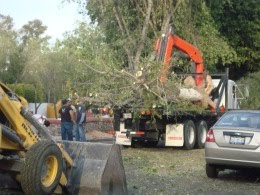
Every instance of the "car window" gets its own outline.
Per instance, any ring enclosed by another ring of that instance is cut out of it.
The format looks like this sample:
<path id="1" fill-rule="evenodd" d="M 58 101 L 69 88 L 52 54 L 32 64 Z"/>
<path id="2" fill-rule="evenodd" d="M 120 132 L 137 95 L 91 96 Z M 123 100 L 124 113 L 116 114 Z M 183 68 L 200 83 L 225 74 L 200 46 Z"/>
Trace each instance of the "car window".
<path id="1" fill-rule="evenodd" d="M 215 125 L 216 126 L 223 127 L 221 126 L 236 127 L 243 127 L 259 129 L 260 131 L 260 113 L 246 112 L 234 112 L 236 113 L 229 112 L 231 113 L 227 113 L 221 118 L 219 120 Z"/>

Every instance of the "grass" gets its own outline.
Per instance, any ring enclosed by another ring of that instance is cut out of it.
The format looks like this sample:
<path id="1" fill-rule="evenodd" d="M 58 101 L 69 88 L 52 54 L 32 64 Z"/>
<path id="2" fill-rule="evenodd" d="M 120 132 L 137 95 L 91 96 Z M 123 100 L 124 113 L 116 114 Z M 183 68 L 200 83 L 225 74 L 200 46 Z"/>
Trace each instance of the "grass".
<path id="1" fill-rule="evenodd" d="M 204 149 L 186 150 L 170 148 L 128 148 L 122 150 L 123 161 L 126 174 L 129 195 L 138 194 L 161 194 L 165 195 L 180 194 L 210 194 L 213 192 L 225 194 L 230 194 L 230 192 L 234 192 L 234 194 L 251 194 L 255 195 L 260 194 L 260 181 L 254 177 L 242 175 L 238 175 L 235 173 L 226 171 L 220 174 L 220 177 L 216 179 L 211 179 L 206 176 L 205 169 Z"/>

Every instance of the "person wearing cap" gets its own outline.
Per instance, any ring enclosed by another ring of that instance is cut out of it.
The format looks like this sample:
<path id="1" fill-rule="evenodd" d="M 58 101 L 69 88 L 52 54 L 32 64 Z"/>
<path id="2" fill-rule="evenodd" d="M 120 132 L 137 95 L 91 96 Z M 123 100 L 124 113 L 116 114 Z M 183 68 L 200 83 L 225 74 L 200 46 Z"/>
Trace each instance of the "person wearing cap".
<path id="1" fill-rule="evenodd" d="M 60 108 L 59 113 L 61 117 L 61 130 L 62 140 L 66 140 L 73 141 L 73 124 L 75 124 L 75 119 L 73 109 L 71 107 L 71 99 L 69 98 L 62 100 L 63 106 Z"/>
<path id="2" fill-rule="evenodd" d="M 78 103 L 77 112 L 76 116 L 77 116 L 76 120 L 75 131 L 75 137 L 76 141 L 80 141 L 84 142 L 88 141 L 86 139 L 86 134 L 85 136 L 86 132 L 85 130 L 86 126 L 86 107 L 84 106 L 82 101 L 79 101 Z"/>

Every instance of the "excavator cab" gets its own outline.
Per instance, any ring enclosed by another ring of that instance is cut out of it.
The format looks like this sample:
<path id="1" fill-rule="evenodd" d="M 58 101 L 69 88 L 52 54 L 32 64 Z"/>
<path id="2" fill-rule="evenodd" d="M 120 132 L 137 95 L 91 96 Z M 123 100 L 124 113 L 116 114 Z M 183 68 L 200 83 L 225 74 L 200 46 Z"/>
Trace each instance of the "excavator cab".
<path id="1" fill-rule="evenodd" d="M 119 146 L 112 143 L 86 143 L 69 141 L 55 140 L 49 133 L 48 129 L 37 121 L 26 108 L 26 100 L 18 96 L 4 84 L 0 83 L 0 193 L 14 194 L 20 192 L 33 195 L 38 194 L 99 194 L 127 194 L 126 179 Z"/>

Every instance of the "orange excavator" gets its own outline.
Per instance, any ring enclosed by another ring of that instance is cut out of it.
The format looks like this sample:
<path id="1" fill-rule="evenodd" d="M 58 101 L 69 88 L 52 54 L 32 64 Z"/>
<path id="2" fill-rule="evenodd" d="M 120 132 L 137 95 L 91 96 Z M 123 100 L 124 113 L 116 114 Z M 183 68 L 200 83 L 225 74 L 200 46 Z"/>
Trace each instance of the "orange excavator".
<path id="1" fill-rule="evenodd" d="M 164 65 L 162 69 L 162 74 L 160 78 L 161 82 L 164 83 L 170 66 L 170 61 L 173 51 L 174 48 L 186 54 L 191 61 L 195 63 L 195 80 L 196 86 L 201 86 L 203 83 L 203 76 L 204 66 L 202 56 L 200 52 L 197 48 L 192 45 L 171 32 L 171 30 L 165 35 L 164 33 L 161 38 L 162 39 L 158 39 L 155 46 L 155 49 L 157 53 L 157 59 L 158 61 L 162 61 Z"/>
<path id="2" fill-rule="evenodd" d="M 211 76 L 207 74 L 204 68 L 204 65 L 201 53 L 197 48 L 179 37 L 171 32 L 171 28 L 167 35 L 163 34 L 161 39 L 158 39 L 155 46 L 155 49 L 157 53 L 157 60 L 163 62 L 162 73 L 160 77 L 160 81 L 165 85 L 167 75 L 169 71 L 170 66 L 171 66 L 170 62 L 174 49 L 181 51 L 184 55 L 182 54 L 181 56 L 186 58 L 191 61 L 194 65 L 192 72 L 191 71 L 192 76 L 188 76 L 184 81 L 184 84 L 189 85 L 195 87 L 195 86 L 200 89 L 200 93 L 204 93 L 203 106 L 209 105 L 209 108 L 214 110 L 216 108 L 216 104 L 209 97 L 209 96 L 214 88 L 214 85 Z"/>

